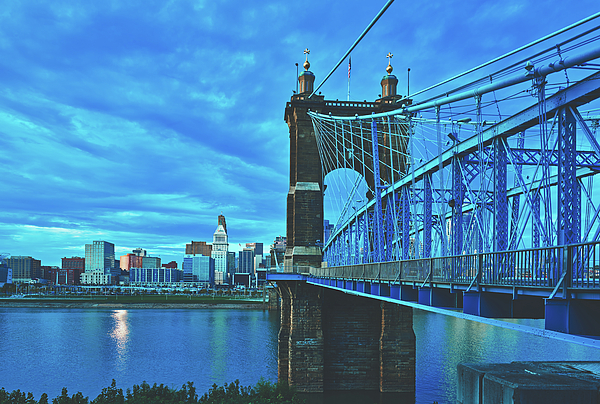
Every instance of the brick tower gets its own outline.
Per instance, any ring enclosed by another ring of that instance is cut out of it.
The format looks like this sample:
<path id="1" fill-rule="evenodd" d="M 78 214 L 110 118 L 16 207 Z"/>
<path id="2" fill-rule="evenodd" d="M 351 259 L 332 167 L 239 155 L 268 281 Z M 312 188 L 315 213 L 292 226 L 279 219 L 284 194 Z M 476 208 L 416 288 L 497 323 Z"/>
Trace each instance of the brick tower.
<path id="1" fill-rule="evenodd" d="M 381 81 L 383 97 L 373 102 L 356 102 L 326 101 L 322 95 L 313 95 L 315 75 L 309 70 L 308 49 L 304 51 L 307 56 L 304 66 L 305 70 L 299 76 L 299 93 L 293 95 L 286 106 L 284 118 L 289 127 L 290 145 L 290 186 L 287 198 L 287 244 L 284 262 L 285 270 L 292 270 L 291 266 L 309 266 L 320 267 L 322 259 L 321 247 L 325 242 L 323 232 L 323 176 L 327 174 L 322 171 L 316 139 L 311 118 L 307 115 L 308 110 L 324 114 L 331 114 L 335 116 L 345 116 L 364 115 L 392 110 L 411 103 L 408 99 L 403 103 L 396 103 L 402 97 L 396 94 L 397 78 L 389 73 Z M 397 168 L 402 165 L 397 156 L 391 156 L 386 151 L 386 139 L 380 139 L 381 167 L 391 167 L 390 160 L 394 160 L 393 166 Z M 366 178 L 367 183 L 373 186 L 373 178 Z M 343 150 L 339 150 L 340 157 L 345 154 Z M 348 139 L 349 144 L 356 140 Z M 384 171 L 382 177 L 386 179 Z"/>

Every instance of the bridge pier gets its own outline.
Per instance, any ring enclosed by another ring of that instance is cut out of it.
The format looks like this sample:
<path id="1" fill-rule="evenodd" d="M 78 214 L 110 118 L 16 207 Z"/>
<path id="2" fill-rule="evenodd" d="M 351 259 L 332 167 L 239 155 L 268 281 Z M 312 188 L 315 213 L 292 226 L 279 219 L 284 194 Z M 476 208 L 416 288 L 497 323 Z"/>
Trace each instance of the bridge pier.
<path id="1" fill-rule="evenodd" d="M 351 295 L 345 293 L 308 284 L 303 281 L 277 281 L 281 299 L 281 327 L 279 335 L 279 350 L 278 373 L 280 381 L 286 381 L 300 392 L 317 392 L 355 390 L 378 391 L 384 393 L 415 393 L 415 337 L 412 326 L 412 308 L 399 305 Z"/>

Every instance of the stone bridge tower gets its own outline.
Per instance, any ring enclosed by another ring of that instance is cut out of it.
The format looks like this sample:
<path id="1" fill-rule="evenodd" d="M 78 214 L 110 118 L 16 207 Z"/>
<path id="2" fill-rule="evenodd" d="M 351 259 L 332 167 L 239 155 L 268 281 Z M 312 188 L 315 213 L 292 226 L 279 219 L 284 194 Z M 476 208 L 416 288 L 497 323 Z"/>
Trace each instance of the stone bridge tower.
<path id="1" fill-rule="evenodd" d="M 320 267 L 322 259 L 321 247 L 325 242 L 323 232 L 323 174 L 318 149 L 312 121 L 306 112 L 310 111 L 337 116 L 352 116 L 383 112 L 399 108 L 402 104 L 395 102 L 403 97 L 396 94 L 398 80 L 392 73 L 392 67 L 388 63 L 387 73 L 381 81 L 381 91 L 382 97 L 374 102 L 337 101 L 327 101 L 321 94 L 310 97 L 314 88 L 315 75 L 309 70 L 308 56 L 304 64 L 305 70 L 299 76 L 299 93 L 293 95 L 286 106 L 284 118 L 289 127 L 290 145 L 290 186 L 287 198 L 287 243 L 284 266 L 291 269 L 292 266 L 307 266 Z M 386 180 L 386 171 L 383 167 L 394 167 L 402 171 L 404 163 L 399 153 L 391 157 L 388 147 L 380 147 L 380 151 L 382 179 Z M 373 188 L 373 176 L 365 180 Z M 387 146 L 388 139 L 382 138 L 379 143 Z M 400 150 L 399 145 L 392 145 L 394 150 Z M 344 150 L 338 150 L 339 155 L 344 155 Z M 347 139 L 351 144 L 357 140 Z M 406 99 L 405 105 L 410 104 L 410 100 Z"/>

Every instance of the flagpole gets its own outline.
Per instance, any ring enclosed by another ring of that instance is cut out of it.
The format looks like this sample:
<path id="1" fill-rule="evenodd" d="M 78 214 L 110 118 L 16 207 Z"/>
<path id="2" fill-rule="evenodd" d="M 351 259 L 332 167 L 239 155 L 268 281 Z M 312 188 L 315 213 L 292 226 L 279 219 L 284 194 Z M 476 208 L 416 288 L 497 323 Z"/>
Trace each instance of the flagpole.
<path id="1" fill-rule="evenodd" d="M 351 67 L 351 56 L 349 56 L 348 73 L 348 88 L 347 101 L 350 101 L 350 85 Z"/>

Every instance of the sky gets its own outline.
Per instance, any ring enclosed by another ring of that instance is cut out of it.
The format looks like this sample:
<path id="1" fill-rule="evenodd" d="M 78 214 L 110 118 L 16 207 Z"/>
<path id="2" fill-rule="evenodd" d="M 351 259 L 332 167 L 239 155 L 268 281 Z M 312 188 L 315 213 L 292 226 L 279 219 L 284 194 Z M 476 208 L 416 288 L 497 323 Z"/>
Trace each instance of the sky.
<path id="1" fill-rule="evenodd" d="M 305 47 L 310 49 L 310 68 L 319 84 L 383 6 L 385 1 L 196 1 L 66 1 L 0 0 L 0 252 L 41 258 L 43 265 L 61 265 L 61 257 L 84 256 L 84 245 L 98 239 L 114 243 L 117 257 L 139 246 L 166 262 L 182 260 L 186 244 L 192 240 L 211 242 L 219 214 L 225 214 L 231 250 L 237 251 L 248 242 L 271 244 L 276 236 L 285 235 L 285 205 L 289 182 L 289 131 L 283 118 L 285 106 L 296 87 L 296 63 L 303 67 Z M 388 52 L 394 53 L 392 64 L 399 79 L 398 92 L 405 94 L 407 70 L 410 66 L 410 92 L 422 89 L 582 19 L 600 10 L 597 0 L 571 2 L 501 1 L 478 0 L 414 2 L 396 0 L 352 53 L 351 100 L 375 100 L 382 91 L 379 82 L 385 73 Z M 346 61 L 320 89 L 326 99 L 346 100 L 348 89 Z"/>

